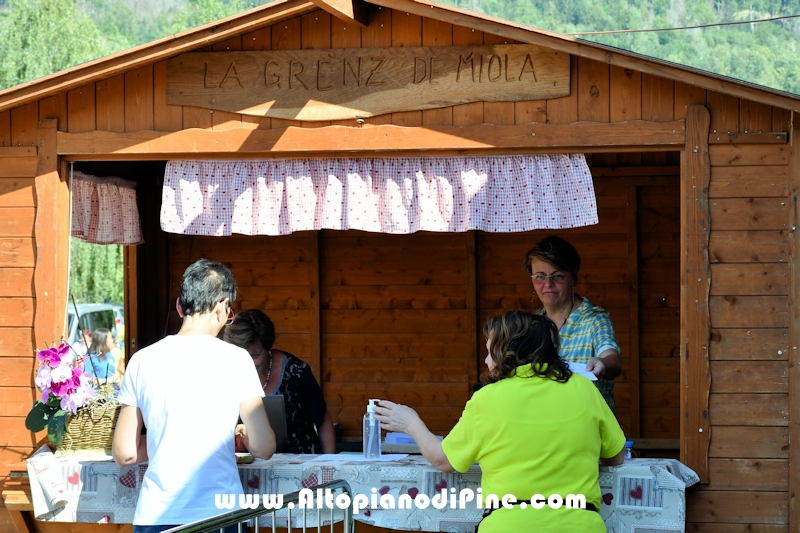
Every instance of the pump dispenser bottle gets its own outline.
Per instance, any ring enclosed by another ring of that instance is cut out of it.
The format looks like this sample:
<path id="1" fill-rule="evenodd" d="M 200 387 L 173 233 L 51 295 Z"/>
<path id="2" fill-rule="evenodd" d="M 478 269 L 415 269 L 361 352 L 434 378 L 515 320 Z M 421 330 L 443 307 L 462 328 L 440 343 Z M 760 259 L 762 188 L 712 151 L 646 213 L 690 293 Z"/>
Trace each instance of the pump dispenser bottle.
<path id="1" fill-rule="evenodd" d="M 380 399 L 370 399 L 367 408 L 367 412 L 364 416 L 363 423 L 363 448 L 364 456 L 368 458 L 377 458 L 381 456 L 381 430 L 379 421 L 373 415 L 375 406 Z"/>

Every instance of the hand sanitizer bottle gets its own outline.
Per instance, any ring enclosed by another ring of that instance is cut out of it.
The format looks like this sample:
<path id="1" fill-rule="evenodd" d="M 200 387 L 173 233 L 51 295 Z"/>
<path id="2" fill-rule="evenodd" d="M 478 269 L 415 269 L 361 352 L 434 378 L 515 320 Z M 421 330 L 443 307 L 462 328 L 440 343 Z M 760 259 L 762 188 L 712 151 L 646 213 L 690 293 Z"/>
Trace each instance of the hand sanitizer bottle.
<path id="1" fill-rule="evenodd" d="M 368 458 L 377 458 L 381 456 L 381 430 L 379 421 L 373 415 L 375 406 L 380 399 L 370 399 L 367 408 L 367 412 L 364 416 L 363 423 L 363 448 L 364 456 Z"/>

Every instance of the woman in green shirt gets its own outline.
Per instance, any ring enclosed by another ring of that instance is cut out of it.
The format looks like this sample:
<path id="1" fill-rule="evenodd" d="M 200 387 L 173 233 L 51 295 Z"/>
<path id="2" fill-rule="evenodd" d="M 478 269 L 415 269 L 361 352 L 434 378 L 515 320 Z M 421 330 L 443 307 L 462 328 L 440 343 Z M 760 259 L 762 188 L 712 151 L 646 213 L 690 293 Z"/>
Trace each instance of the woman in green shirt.
<path id="1" fill-rule="evenodd" d="M 476 461 L 482 470 L 481 488 L 484 501 L 489 494 L 514 496 L 518 502 L 558 495 L 565 499 L 570 495 L 584 495 L 588 509 L 543 506 L 540 510 L 529 504 L 498 509 L 480 523 L 480 533 L 517 531 L 542 532 L 605 532 L 605 526 L 598 513 L 601 503 L 597 461 L 606 457 L 605 464 L 621 464 L 624 454 L 625 437 L 613 414 L 594 385 L 585 377 L 572 374 L 558 354 L 558 332 L 553 322 L 544 316 L 523 311 L 511 311 L 488 321 L 484 327 L 488 351 L 484 381 L 490 383 L 476 392 L 467 404 L 459 422 L 442 442 L 430 432 L 413 409 L 387 401 L 381 401 L 375 411 L 383 429 L 404 432 L 413 437 L 426 459 L 443 472 L 465 472 Z"/>

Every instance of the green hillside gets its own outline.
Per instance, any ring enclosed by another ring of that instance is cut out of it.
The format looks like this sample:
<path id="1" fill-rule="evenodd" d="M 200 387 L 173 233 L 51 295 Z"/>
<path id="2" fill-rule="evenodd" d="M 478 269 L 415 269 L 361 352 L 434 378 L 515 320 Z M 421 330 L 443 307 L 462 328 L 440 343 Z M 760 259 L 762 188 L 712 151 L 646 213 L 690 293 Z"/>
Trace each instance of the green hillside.
<path id="1" fill-rule="evenodd" d="M 255 0 L 0 0 L 0 88 L 12 86 L 104 55 L 131 47 L 241 11 L 262 3 Z M 580 37 L 625 49 L 794 93 L 800 94 L 800 17 L 777 21 L 688 30 L 591 36 Z M 800 0 L 703 0 L 696 2 L 671 0 L 444 0 L 449 4 L 536 27 L 565 33 L 627 29 L 645 29 L 688 26 L 735 21 L 745 21 L 800 14 Z"/>

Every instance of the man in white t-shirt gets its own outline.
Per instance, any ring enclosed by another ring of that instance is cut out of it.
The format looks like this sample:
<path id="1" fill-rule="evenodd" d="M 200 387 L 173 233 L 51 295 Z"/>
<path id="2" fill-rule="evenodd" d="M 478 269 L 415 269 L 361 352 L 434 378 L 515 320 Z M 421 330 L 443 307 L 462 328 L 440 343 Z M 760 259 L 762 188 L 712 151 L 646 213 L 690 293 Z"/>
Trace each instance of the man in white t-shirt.
<path id="1" fill-rule="evenodd" d="M 118 397 L 122 406 L 114 435 L 113 456 L 118 465 L 125 466 L 150 461 L 143 479 L 133 522 L 135 533 L 153 533 L 220 514 L 214 502 L 217 494 L 242 494 L 243 490 L 235 463 L 234 432 L 243 440 L 248 450 L 257 457 L 268 458 L 275 452 L 275 439 L 262 403 L 263 392 L 257 371 L 247 351 L 215 338 L 232 316 L 231 303 L 236 297 L 236 283 L 230 271 L 222 264 L 202 259 L 187 268 L 183 276 L 180 296 L 176 305 L 183 322 L 179 332 L 137 352 L 129 362 Z M 146 437 L 141 435 L 143 426 L 147 428 Z M 235 426 L 240 416 L 244 425 Z"/>

